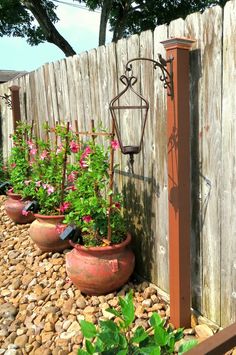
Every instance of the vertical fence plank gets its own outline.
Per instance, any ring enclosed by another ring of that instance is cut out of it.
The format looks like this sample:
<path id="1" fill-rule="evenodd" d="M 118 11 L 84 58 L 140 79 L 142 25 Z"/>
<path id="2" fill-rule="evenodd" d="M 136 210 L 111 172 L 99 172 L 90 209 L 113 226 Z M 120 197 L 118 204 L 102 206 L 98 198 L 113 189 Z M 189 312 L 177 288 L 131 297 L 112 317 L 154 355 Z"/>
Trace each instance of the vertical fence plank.
<path id="1" fill-rule="evenodd" d="M 167 157 L 167 132 L 166 119 L 167 115 L 166 106 L 166 99 L 167 91 L 164 89 L 163 84 L 159 79 L 160 75 L 160 70 L 158 67 L 154 73 L 154 107 L 153 118 L 149 118 L 153 121 L 153 133 L 154 137 L 153 142 L 153 153 L 154 157 L 153 172 L 153 190 L 154 206 L 156 222 L 155 228 L 156 242 L 156 257 L 157 283 L 162 290 L 169 291 L 168 243 L 168 196 Z M 156 28 L 154 32 L 154 59 L 158 61 L 158 54 L 161 53 L 165 59 L 165 50 L 160 41 L 167 39 L 167 26 L 163 25 Z"/>
<path id="2" fill-rule="evenodd" d="M 68 86 L 68 96 L 70 108 L 70 117 L 72 126 L 73 128 L 74 121 L 77 120 L 78 120 L 77 103 L 76 104 L 77 99 L 76 94 L 76 79 L 74 71 L 74 63 L 75 59 L 74 56 L 71 56 L 66 59 L 67 66 Z"/>
<path id="3" fill-rule="evenodd" d="M 73 56 L 73 72 L 75 83 L 75 87 L 76 105 L 77 117 L 75 118 L 78 122 L 78 126 L 82 129 L 85 115 L 84 109 L 83 92 L 83 85 L 81 73 L 81 62 L 80 57 L 76 55 L 77 56 Z"/>
<path id="4" fill-rule="evenodd" d="M 98 82 L 98 76 L 97 57 L 97 53 L 96 49 L 95 49 L 88 51 L 88 58 L 89 78 L 90 98 L 91 100 L 90 105 L 91 111 L 91 115 L 90 119 L 94 119 L 96 123 L 98 122 L 101 116 L 100 103 L 100 92 Z"/>
<path id="5" fill-rule="evenodd" d="M 82 91 L 83 91 L 83 96 L 82 96 L 84 104 L 84 117 L 83 119 L 84 129 L 88 130 L 90 127 L 90 123 L 92 116 L 91 101 L 90 84 L 89 71 L 88 58 L 88 54 L 89 53 L 85 52 L 80 55 L 80 62 L 81 66 L 80 67 Z"/>
<path id="6" fill-rule="evenodd" d="M 223 84 L 222 131 L 223 138 L 222 149 L 222 212 L 221 217 L 222 223 L 221 246 L 221 303 L 222 307 L 221 312 L 221 323 L 223 327 L 236 321 L 236 230 L 236 141 L 236 103 L 235 99 L 236 65 L 236 54 L 233 42 L 236 35 L 236 1 L 228 1 L 224 10 L 223 50 Z"/>
<path id="7" fill-rule="evenodd" d="M 142 267 L 145 276 L 150 280 L 157 282 L 156 253 L 156 232 L 155 228 L 156 222 L 155 197 L 153 189 L 154 180 L 153 171 L 156 158 L 155 151 L 153 116 L 154 108 L 154 74 L 153 63 L 146 61 L 141 61 L 141 83 L 142 93 L 149 103 L 149 116 L 146 125 L 144 138 L 143 153 L 144 162 L 143 167 L 143 182 L 142 195 L 143 215 L 146 218 L 143 218 L 141 252 L 143 263 Z M 147 58 L 153 59 L 154 50 L 153 45 L 153 31 L 146 31 L 141 33 L 140 38 L 140 57 Z"/>
<path id="8" fill-rule="evenodd" d="M 203 270 L 203 281 L 202 288 L 203 292 L 202 301 L 202 312 L 215 322 L 220 324 L 220 266 L 221 224 L 220 215 L 221 185 L 221 73 L 222 69 L 221 46 L 222 20 L 222 11 L 220 7 L 216 7 L 206 10 L 202 15 L 202 30 L 200 35 L 201 41 L 200 52 L 201 50 L 201 65 L 203 69 L 199 84 L 199 110 L 201 126 L 199 136 L 199 145 L 201 146 L 200 167 L 200 178 L 201 204 L 200 208 Z"/>

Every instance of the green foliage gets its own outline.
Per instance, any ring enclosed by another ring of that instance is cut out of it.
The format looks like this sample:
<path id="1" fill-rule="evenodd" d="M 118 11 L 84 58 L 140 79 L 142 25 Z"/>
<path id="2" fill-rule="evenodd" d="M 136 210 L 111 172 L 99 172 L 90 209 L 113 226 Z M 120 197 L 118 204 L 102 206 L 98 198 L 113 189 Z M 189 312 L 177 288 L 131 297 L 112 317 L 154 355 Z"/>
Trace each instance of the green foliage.
<path id="1" fill-rule="evenodd" d="M 15 193 L 22 194 L 24 190 L 25 186 L 25 181 L 28 180 L 31 173 L 31 168 L 29 160 L 29 148 L 27 142 L 30 132 L 31 127 L 24 123 L 19 123 L 15 133 L 12 137 L 13 142 L 13 146 L 11 152 L 8 162 L 8 168 L 7 168 L 9 176 L 10 181 Z"/>
<path id="2" fill-rule="evenodd" d="M 62 197 L 66 196 L 66 192 L 62 191 L 63 186 L 62 185 L 65 154 L 65 150 L 69 156 L 70 152 L 68 143 L 66 142 L 73 138 L 73 134 L 70 130 L 68 133 L 66 127 L 58 125 L 54 131 L 55 135 L 60 143 L 53 148 L 49 139 L 32 139 L 27 141 L 27 145 L 29 152 L 28 157 L 31 171 L 31 175 L 27 180 L 23 181 L 24 185 L 24 188 L 22 192 L 23 197 L 29 197 L 38 201 L 41 214 L 62 214 L 60 208 L 63 201 Z M 44 129 L 44 133 L 47 137 L 50 131 L 50 129 L 46 125 Z"/>
<path id="3" fill-rule="evenodd" d="M 25 37 L 28 43 L 32 45 L 36 45 L 46 40 L 45 34 L 40 27 L 35 25 L 34 18 L 22 1 L 18 0 L 0 0 L 0 37 L 5 36 Z M 42 0 L 41 3 L 43 7 L 46 11 L 52 23 L 56 22 L 58 19 L 55 13 L 56 6 L 52 1 Z"/>
<path id="4" fill-rule="evenodd" d="M 104 321 L 100 321 L 98 327 L 84 320 L 80 321 L 81 330 L 86 340 L 84 349 L 78 349 L 78 355 L 92 354 L 115 355 L 117 354 L 122 355 L 156 355 L 160 354 L 162 355 L 173 354 L 175 343 L 183 337 L 183 329 L 181 328 L 175 330 L 170 327 L 164 328 L 164 321 L 157 313 L 153 313 L 150 319 L 150 329 L 146 330 L 140 326 L 135 329 L 133 336 L 129 337 L 125 334 L 131 330 L 135 316 L 133 301 L 132 290 L 123 298 L 119 297 L 119 302 L 120 308 L 117 312 L 114 308 L 106 310 L 113 314 L 121 320 L 117 324 L 111 320 Z M 197 344 L 197 341 L 190 341 L 180 345 L 179 354 L 182 354 L 189 350 Z"/>
<path id="5" fill-rule="evenodd" d="M 65 218 L 64 222 L 68 224 L 75 224 L 82 232 L 84 246 L 91 246 L 106 245 L 108 232 L 108 214 L 110 209 L 110 223 L 112 231 L 112 236 L 111 240 L 112 244 L 120 243 L 124 238 L 126 230 L 122 210 L 122 198 L 119 194 L 115 194 L 109 190 L 109 163 L 110 145 L 106 148 L 102 145 L 98 144 L 92 140 L 84 143 L 76 154 L 76 164 L 72 165 L 68 168 L 68 180 L 71 180 L 71 186 L 65 201 L 70 205 L 69 210 Z M 109 196 L 112 197 L 112 207 L 110 208 Z"/>

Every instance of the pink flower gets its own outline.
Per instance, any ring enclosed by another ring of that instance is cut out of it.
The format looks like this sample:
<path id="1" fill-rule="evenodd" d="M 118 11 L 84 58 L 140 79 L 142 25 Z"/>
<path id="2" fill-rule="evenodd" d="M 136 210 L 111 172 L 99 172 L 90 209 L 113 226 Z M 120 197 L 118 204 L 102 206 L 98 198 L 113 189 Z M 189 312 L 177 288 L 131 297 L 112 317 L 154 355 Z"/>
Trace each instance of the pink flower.
<path id="1" fill-rule="evenodd" d="M 36 148 L 32 148 L 30 151 L 31 156 L 32 155 L 36 155 L 37 151 L 37 149 Z"/>
<path id="2" fill-rule="evenodd" d="M 34 145 L 34 143 L 33 142 L 29 140 L 28 142 L 27 140 L 27 143 L 30 149 L 33 149 Z"/>
<path id="3" fill-rule="evenodd" d="M 40 156 L 40 159 L 43 160 L 47 157 L 48 152 L 45 150 L 44 150 Z"/>
<path id="4" fill-rule="evenodd" d="M 53 186 L 49 185 L 48 184 L 47 191 L 48 195 L 52 194 L 54 191 L 55 190 Z"/>
<path id="5" fill-rule="evenodd" d="M 21 212 L 23 216 L 28 216 L 29 212 L 24 210 L 21 211 L 23 212 Z"/>
<path id="6" fill-rule="evenodd" d="M 30 183 L 32 181 L 30 180 L 25 180 L 24 182 L 27 187 Z"/>
<path id="7" fill-rule="evenodd" d="M 92 217 L 89 215 L 85 215 L 87 216 L 82 217 L 82 220 L 86 223 L 88 223 L 92 221 Z"/>
<path id="8" fill-rule="evenodd" d="M 81 168 L 87 168 L 88 166 L 88 165 L 85 160 L 80 160 L 79 163 Z"/>
<path id="9" fill-rule="evenodd" d="M 43 183 L 42 185 L 43 189 L 47 189 L 49 186 L 50 185 L 46 184 Z"/>
<path id="10" fill-rule="evenodd" d="M 68 202 L 63 202 L 65 203 L 60 204 L 60 208 L 59 209 L 61 213 L 63 213 L 69 208 L 71 204 Z"/>
<path id="11" fill-rule="evenodd" d="M 72 171 L 68 176 L 68 182 L 74 182 L 74 181 L 76 178 L 78 173 L 76 172 L 78 171 Z"/>
<path id="12" fill-rule="evenodd" d="M 77 153 L 79 150 L 79 146 L 75 141 L 71 141 L 70 144 L 70 148 L 73 153 Z"/>
<path id="13" fill-rule="evenodd" d="M 77 190 L 77 189 L 73 184 L 72 186 L 68 186 L 66 189 L 66 190 L 70 190 L 73 191 Z"/>
<path id="14" fill-rule="evenodd" d="M 61 144 L 57 147 L 56 154 L 60 154 L 58 153 L 62 152 L 62 147 L 63 149 L 62 144 Z"/>
<path id="15" fill-rule="evenodd" d="M 16 163 L 12 163 L 11 166 L 13 168 L 17 167 L 16 166 Z"/>
<path id="16" fill-rule="evenodd" d="M 66 227 L 67 226 L 59 223 L 56 225 L 56 230 L 58 234 L 61 234 L 65 229 Z"/>
<path id="17" fill-rule="evenodd" d="M 36 181 L 35 185 L 37 186 L 35 187 L 40 187 L 41 185 L 41 181 Z"/>
<path id="18" fill-rule="evenodd" d="M 117 140 L 113 140 L 112 142 L 111 140 L 111 147 L 115 150 L 119 149 L 120 147 L 119 142 Z"/>
<path id="19" fill-rule="evenodd" d="M 87 156 L 87 155 L 91 154 L 92 150 L 88 145 L 85 149 L 85 150 L 83 154 L 83 155 Z"/>

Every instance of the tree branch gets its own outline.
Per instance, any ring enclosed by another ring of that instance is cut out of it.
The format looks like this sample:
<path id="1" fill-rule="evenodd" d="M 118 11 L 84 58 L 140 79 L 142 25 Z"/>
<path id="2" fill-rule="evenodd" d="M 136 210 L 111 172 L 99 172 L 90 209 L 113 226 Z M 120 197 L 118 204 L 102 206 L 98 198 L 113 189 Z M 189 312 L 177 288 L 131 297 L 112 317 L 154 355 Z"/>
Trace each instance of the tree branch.
<path id="1" fill-rule="evenodd" d="M 64 53 L 67 56 L 71 56 L 77 53 L 74 50 L 70 45 L 58 31 L 49 18 L 47 12 L 43 6 L 41 0 L 22 0 L 22 2 L 26 7 L 33 15 L 38 22 L 45 36 L 47 41 L 54 44 L 60 48 Z"/>

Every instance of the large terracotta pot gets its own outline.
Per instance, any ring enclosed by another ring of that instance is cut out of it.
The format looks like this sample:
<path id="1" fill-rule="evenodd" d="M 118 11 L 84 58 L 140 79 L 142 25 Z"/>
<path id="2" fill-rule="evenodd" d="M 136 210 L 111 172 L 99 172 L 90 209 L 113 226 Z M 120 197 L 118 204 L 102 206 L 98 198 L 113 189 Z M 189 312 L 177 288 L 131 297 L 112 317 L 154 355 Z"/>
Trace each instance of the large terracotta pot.
<path id="1" fill-rule="evenodd" d="M 135 260 L 134 254 L 129 246 L 131 241 L 131 236 L 129 233 L 125 241 L 117 245 L 101 247 L 91 247 L 87 248 L 78 244 L 70 243 L 75 247 L 72 251 L 66 254 L 66 268 L 68 276 L 76 287 L 83 293 L 91 295 L 100 295 L 109 293 L 119 288 L 126 283 L 133 272 L 134 268 Z"/>
<path id="2" fill-rule="evenodd" d="M 49 216 L 45 215 L 35 214 L 36 219 L 31 225 L 29 229 L 29 234 L 31 238 L 35 243 L 42 251 L 49 252 L 53 252 L 62 251 L 67 248 L 70 248 L 70 243 L 66 240 L 64 241 L 60 239 L 59 234 L 58 227 L 62 222 L 64 218 L 64 215 Z"/>
<path id="3" fill-rule="evenodd" d="M 26 199 L 22 199 L 22 195 L 10 192 L 6 193 L 8 197 L 5 203 L 5 210 L 9 218 L 11 218 L 15 223 L 22 224 L 30 223 L 35 220 L 33 213 L 29 212 L 27 216 L 26 215 L 22 215 L 22 211 L 25 206 L 25 205 L 30 201 Z"/>

